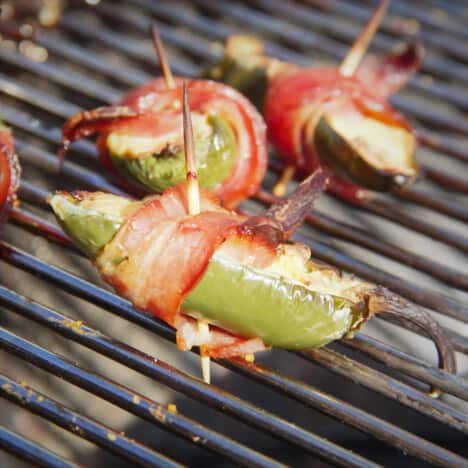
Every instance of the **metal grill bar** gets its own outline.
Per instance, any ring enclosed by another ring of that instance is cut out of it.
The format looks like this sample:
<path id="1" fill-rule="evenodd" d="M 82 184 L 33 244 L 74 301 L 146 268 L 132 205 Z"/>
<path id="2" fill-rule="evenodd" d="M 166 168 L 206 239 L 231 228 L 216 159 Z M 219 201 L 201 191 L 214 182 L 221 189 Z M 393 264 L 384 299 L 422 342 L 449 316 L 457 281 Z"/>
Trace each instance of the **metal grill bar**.
<path id="1" fill-rule="evenodd" d="M 375 390 L 385 395 L 424 413 L 465 433 L 468 433 L 468 416 L 456 410 L 453 414 L 453 408 L 418 391 L 382 373 L 333 351 L 328 348 L 310 350 L 298 353 L 301 356 L 325 367 L 333 372 L 347 377 L 354 381 L 363 385 L 372 390 Z M 449 408 L 443 408 L 439 406 L 441 404 Z"/>
<path id="2" fill-rule="evenodd" d="M 52 452 L 38 445 L 23 437 L 0 426 L 0 448 L 8 452 L 18 458 L 26 462 L 31 463 L 38 467 L 45 468 L 78 468 L 78 465 L 62 459 Z"/>
<path id="3" fill-rule="evenodd" d="M 456 462 L 458 457 L 450 458 L 453 454 L 441 452 L 439 448 L 390 424 L 372 416 L 326 394 L 313 387 L 296 382 L 278 373 L 274 373 L 264 367 L 222 360 L 223 365 L 262 383 L 273 387 L 289 396 L 353 426 L 411 454 L 415 455 L 429 461 L 443 464 Z M 12 292 L 0 288 L 0 301 L 5 305 L 20 314 L 54 330 L 59 333 L 132 368 L 138 370 L 148 376 L 171 386 L 188 394 L 193 395 L 192 391 L 183 390 L 180 384 L 175 384 L 167 381 L 167 377 L 161 377 L 161 371 L 158 367 L 163 366 L 164 370 L 173 378 L 174 374 L 178 374 L 180 381 L 181 373 L 164 363 L 121 344 L 104 336 L 84 325 L 80 324 L 79 329 L 69 326 L 70 319 L 35 303 L 27 300 Z M 17 257 L 26 255 L 10 248 L 10 255 Z M 2 250 L 9 247 L 0 244 Z M 174 340 L 174 334 L 171 330 L 171 339 Z M 189 378 L 192 382 L 203 385 Z M 212 388 L 208 386 L 205 391 Z"/>
<path id="4" fill-rule="evenodd" d="M 253 406 L 224 391 L 203 383 L 181 372 L 160 360 L 139 352 L 84 325 L 70 327 L 71 319 L 0 287 L 1 301 L 15 312 L 26 314 L 46 327 L 52 327 L 55 331 L 97 351 L 131 368 L 174 388 L 226 412 L 264 431 L 298 446 L 327 460 L 331 460 L 342 466 L 377 466 L 355 454 Z M 74 365 L 62 358 L 7 331 L 0 328 L 0 347 L 9 352 L 13 352 L 32 363 L 69 381 L 153 423 L 160 424 L 207 448 L 214 450 L 240 462 L 260 466 L 277 466 L 275 462 L 252 452 L 248 453 L 246 448 L 237 448 L 237 452 L 228 449 L 227 440 L 235 446 L 238 444 L 177 414 L 173 414 L 164 407 L 115 383 L 98 375 Z"/>
<path id="5" fill-rule="evenodd" d="M 139 466 L 177 468 L 182 466 L 162 454 L 151 450 L 116 431 L 78 413 L 57 402 L 28 386 L 17 382 L 4 375 L 0 374 L 0 396 L 54 423 L 70 432 L 78 435 L 117 455 L 118 455 Z"/>

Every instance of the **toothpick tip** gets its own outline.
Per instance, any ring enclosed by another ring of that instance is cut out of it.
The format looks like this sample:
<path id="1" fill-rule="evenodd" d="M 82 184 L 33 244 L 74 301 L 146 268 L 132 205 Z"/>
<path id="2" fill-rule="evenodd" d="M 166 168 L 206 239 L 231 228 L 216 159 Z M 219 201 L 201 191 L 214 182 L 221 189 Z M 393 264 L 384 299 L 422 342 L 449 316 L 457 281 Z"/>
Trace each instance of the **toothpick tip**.
<path id="1" fill-rule="evenodd" d="M 169 64 L 159 32 L 157 26 L 153 23 L 150 28 L 153 40 L 154 46 L 156 50 L 162 72 L 164 78 L 168 89 L 175 89 L 175 83 Z"/>

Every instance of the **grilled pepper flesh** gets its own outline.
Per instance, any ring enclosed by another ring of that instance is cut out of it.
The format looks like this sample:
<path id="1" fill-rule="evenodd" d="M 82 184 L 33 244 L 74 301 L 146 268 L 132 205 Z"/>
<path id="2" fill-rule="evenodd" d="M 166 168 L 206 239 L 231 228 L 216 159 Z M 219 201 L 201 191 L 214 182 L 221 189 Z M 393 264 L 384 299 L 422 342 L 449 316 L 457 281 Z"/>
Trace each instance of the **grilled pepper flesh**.
<path id="1" fill-rule="evenodd" d="M 232 260 L 221 246 L 215 253 L 201 279 L 184 300 L 182 308 L 188 315 L 206 320 L 210 323 L 235 334 L 245 337 L 260 337 L 268 345 L 290 349 L 301 349 L 320 346 L 341 337 L 367 319 L 367 303 L 362 300 L 359 280 L 342 276 L 333 269 L 321 268 L 305 258 L 303 250 L 293 245 L 285 245 L 283 251 L 273 265 L 264 270 L 248 266 Z M 58 193 L 50 199 L 50 203 L 63 228 L 91 258 L 97 259 L 100 252 L 115 235 L 131 214 L 141 206 L 141 202 L 132 202 L 121 197 L 99 193 L 93 195 L 92 200 Z M 354 288 L 357 292 L 350 295 L 349 291 Z"/>
<path id="2" fill-rule="evenodd" d="M 172 144 L 168 142 L 162 150 L 154 154 L 129 155 L 127 151 L 128 147 L 137 142 L 130 138 L 111 133 L 107 139 L 108 150 L 113 163 L 128 179 L 136 181 L 143 187 L 152 191 L 161 192 L 184 180 L 186 175 L 184 151 L 180 144 Z M 236 159 L 236 138 L 232 127 L 224 118 L 217 115 L 211 115 L 206 118 L 211 134 L 205 139 L 197 139 L 195 143 L 198 177 L 201 185 L 210 190 L 216 187 L 231 174 Z"/>

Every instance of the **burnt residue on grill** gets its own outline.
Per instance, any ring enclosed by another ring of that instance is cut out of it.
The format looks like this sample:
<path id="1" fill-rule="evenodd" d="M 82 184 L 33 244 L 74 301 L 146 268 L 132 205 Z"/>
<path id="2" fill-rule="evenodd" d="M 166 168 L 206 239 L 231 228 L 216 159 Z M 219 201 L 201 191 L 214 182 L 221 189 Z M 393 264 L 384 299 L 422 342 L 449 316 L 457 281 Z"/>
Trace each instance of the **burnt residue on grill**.
<path id="1" fill-rule="evenodd" d="M 64 120 L 82 109 L 114 104 L 124 92 L 160 73 L 147 28 L 154 20 L 167 47 L 173 73 L 191 76 L 222 56 L 222 42 L 233 32 L 254 33 L 265 41 L 267 53 L 298 64 L 337 63 L 368 17 L 375 1 L 314 0 L 300 1 L 265 0 L 225 2 L 197 1 L 103 0 L 94 6 L 70 0 L 57 28 L 36 30 L 28 47 L 13 44 L 18 38 L 3 22 L 0 46 L 0 118 L 14 129 L 24 174 L 19 194 L 22 205 L 15 207 L 0 243 L 0 379 L 0 446 L 0 464 L 14 464 L 6 451 L 26 460 L 65 466 L 75 463 L 91 466 L 170 465 L 171 460 L 192 466 L 238 465 L 264 466 L 279 463 L 298 465 L 330 463 L 352 466 L 407 464 L 466 465 L 466 446 L 468 385 L 464 377 L 467 371 L 468 273 L 466 258 L 467 180 L 467 54 L 460 45 L 466 40 L 466 12 L 458 2 L 392 0 L 390 11 L 372 45 L 379 52 L 393 48 L 403 39 L 421 37 L 428 51 L 422 71 L 393 102 L 416 122 L 421 143 L 418 155 L 423 174 L 411 190 L 392 197 L 348 194 L 345 202 L 327 195 L 321 197 L 295 238 L 309 244 L 315 257 L 389 288 L 428 309 L 448 328 L 459 359 L 460 374 L 454 377 L 436 368 L 433 347 L 412 327 L 407 331 L 380 320 L 368 325 L 351 340 L 344 340 L 324 349 L 297 354 L 277 350 L 258 356 L 258 364 L 225 360 L 213 365 L 214 385 L 207 387 L 198 380 L 198 356 L 176 352 L 173 329 L 139 311 L 104 287 L 93 270 L 56 225 L 46 207 L 46 196 L 51 189 L 121 191 L 99 171 L 94 145 L 85 140 L 72 145 L 60 177 L 57 155 Z M 275 200 L 270 191 L 284 165 L 273 155 L 263 189 L 242 208 L 254 214 Z M 434 402 L 425 394 L 434 385 L 447 393 Z"/>

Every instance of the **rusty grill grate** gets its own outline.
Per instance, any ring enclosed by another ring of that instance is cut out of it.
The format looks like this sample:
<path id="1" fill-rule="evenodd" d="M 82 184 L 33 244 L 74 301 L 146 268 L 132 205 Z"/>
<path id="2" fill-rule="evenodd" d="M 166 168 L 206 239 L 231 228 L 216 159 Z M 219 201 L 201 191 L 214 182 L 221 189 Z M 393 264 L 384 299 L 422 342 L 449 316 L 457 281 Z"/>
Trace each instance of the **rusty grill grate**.
<path id="1" fill-rule="evenodd" d="M 45 204 L 48 191 L 58 188 L 78 188 L 119 192 L 97 169 L 95 147 L 86 141 L 75 144 L 59 180 L 56 152 L 62 121 L 82 108 L 115 102 L 123 92 L 148 80 L 158 71 L 148 32 L 151 21 L 156 23 L 168 50 L 174 73 L 196 76 L 201 66 L 222 56 L 220 43 L 232 32 L 248 31 L 264 38 L 268 54 L 304 65 L 341 59 L 367 17 L 375 1 L 313 0 L 290 2 L 264 0 L 228 2 L 127 0 L 120 2 L 103 1 L 92 8 L 71 1 L 57 29 L 37 32 L 36 43 L 48 50 L 49 59 L 43 63 L 31 62 L 4 41 L 0 46 L 1 119 L 14 128 L 24 174 L 20 190 L 21 206 L 15 209 L 0 246 L 0 349 L 0 448 L 38 466 L 107 466 L 109 462 L 153 466 L 241 464 L 251 466 L 300 465 L 324 462 L 346 466 L 368 466 L 405 462 L 419 465 L 467 466 L 468 382 L 462 377 L 467 368 L 468 274 L 466 262 L 468 123 L 464 115 L 468 107 L 468 53 L 466 47 L 468 11 L 462 2 L 394 0 L 374 44 L 376 51 L 387 51 L 404 38 L 420 35 L 429 50 L 421 72 L 393 103 L 415 120 L 423 143 L 418 155 L 425 177 L 402 195 L 339 200 L 325 194 L 296 237 L 309 245 L 315 257 L 390 288 L 432 311 L 448 329 L 459 359 L 459 376 L 448 375 L 434 367 L 430 345 L 417 334 L 378 319 L 353 338 L 321 349 L 293 354 L 274 350 L 254 364 L 218 360 L 213 385 L 208 386 L 197 379 L 196 357 L 176 352 L 172 328 L 134 309 L 129 303 L 100 286 L 95 273 L 53 222 Z M 253 212 L 272 202 L 270 190 L 282 165 L 273 156 L 263 190 L 244 208 Z M 447 392 L 441 400 L 433 400 L 424 393 L 432 383 Z M 176 400 L 178 409 L 166 404 Z"/>

